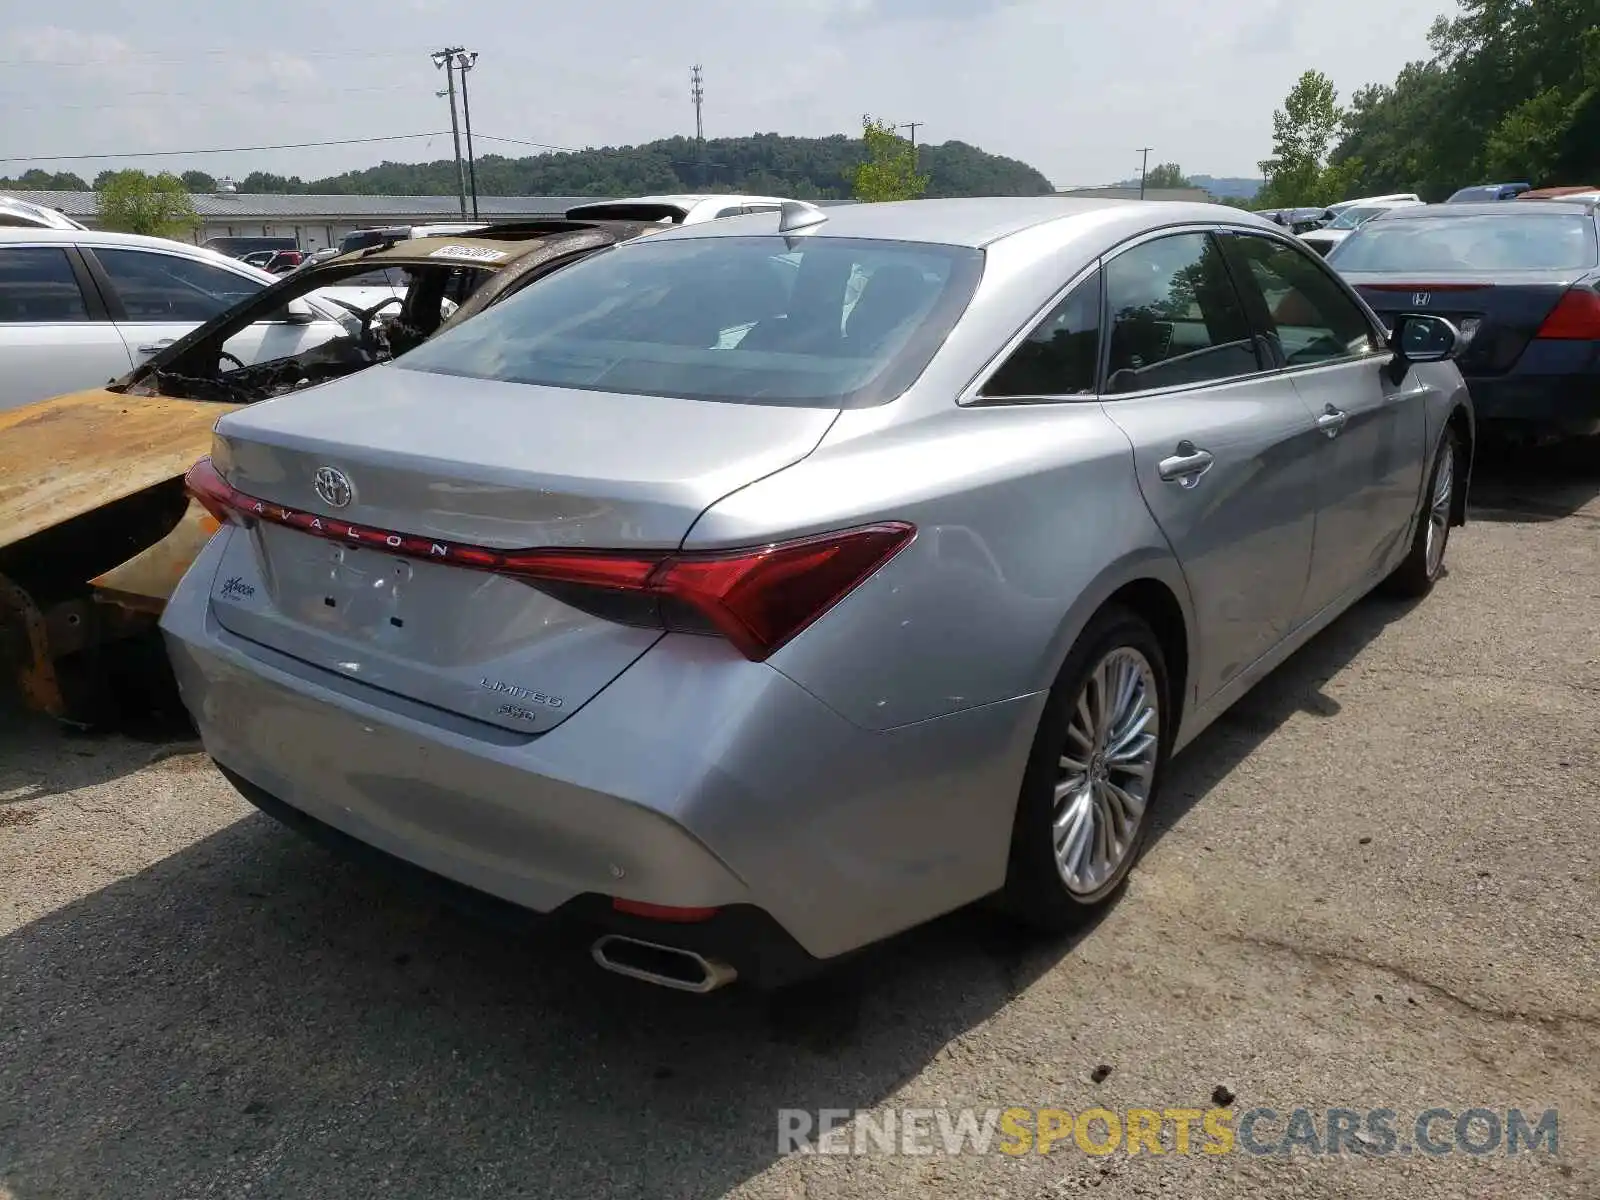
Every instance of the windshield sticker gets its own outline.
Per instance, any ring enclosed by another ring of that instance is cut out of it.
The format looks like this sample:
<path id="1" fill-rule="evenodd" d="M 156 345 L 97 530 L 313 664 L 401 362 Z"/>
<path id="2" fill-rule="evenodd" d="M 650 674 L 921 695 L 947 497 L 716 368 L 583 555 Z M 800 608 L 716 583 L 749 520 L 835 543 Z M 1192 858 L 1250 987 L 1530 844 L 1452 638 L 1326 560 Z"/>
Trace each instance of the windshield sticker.
<path id="1" fill-rule="evenodd" d="M 447 258 L 486 262 L 500 261 L 508 257 L 508 252 L 488 248 L 454 245 L 447 245 L 429 253 L 429 258 Z"/>

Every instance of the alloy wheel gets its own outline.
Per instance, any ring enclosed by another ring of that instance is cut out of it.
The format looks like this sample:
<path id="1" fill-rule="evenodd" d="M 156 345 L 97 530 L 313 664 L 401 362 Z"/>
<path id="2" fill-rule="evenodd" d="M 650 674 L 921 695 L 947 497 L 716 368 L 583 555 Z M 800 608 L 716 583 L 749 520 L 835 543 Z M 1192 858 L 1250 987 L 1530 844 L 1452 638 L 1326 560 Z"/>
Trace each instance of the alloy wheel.
<path id="1" fill-rule="evenodd" d="M 1154 669 L 1142 653 L 1125 645 L 1106 654 L 1089 674 L 1075 702 L 1058 766 L 1052 828 L 1056 869 L 1070 894 L 1090 898 L 1117 879 L 1135 846 L 1147 809 L 1160 747 L 1160 699 Z"/>

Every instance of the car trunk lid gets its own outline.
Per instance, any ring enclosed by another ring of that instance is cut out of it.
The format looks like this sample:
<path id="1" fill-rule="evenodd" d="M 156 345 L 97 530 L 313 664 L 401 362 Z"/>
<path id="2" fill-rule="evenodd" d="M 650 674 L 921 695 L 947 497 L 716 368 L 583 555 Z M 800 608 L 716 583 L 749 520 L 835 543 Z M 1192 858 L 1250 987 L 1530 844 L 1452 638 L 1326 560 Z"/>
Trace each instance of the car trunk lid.
<path id="1" fill-rule="evenodd" d="M 1387 319 L 1401 313 L 1424 313 L 1448 319 L 1460 329 L 1466 342 L 1457 363 L 1467 375 L 1496 375 L 1511 371 L 1548 316 L 1578 276 L 1575 272 L 1517 272 L 1496 274 L 1493 278 L 1409 274 L 1403 275 L 1351 273 L 1345 276 L 1379 316 Z"/>
<path id="2" fill-rule="evenodd" d="M 810 454 L 837 414 L 833 409 L 697 401 L 509 384 L 382 366 L 341 383 L 338 397 L 313 391 L 242 412 L 218 426 L 217 464 L 233 488 L 277 509 L 232 542 L 212 585 L 216 618 L 227 629 L 285 654 L 448 711 L 530 734 L 552 729 L 624 670 L 661 635 L 661 627 L 621 623 L 493 570 L 463 568 L 461 554 L 540 548 L 570 551 L 671 551 L 703 511 L 722 496 Z M 306 518 L 298 529 L 274 519 L 287 511 Z"/>

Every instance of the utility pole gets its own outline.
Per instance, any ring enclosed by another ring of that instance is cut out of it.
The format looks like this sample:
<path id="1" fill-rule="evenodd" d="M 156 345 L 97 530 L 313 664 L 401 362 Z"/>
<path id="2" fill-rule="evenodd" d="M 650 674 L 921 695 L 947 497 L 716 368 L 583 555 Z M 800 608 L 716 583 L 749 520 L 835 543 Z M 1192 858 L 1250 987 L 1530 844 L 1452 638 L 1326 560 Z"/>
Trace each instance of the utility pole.
<path id="1" fill-rule="evenodd" d="M 896 126 L 897 129 L 907 129 L 910 133 L 910 140 L 913 159 L 913 172 L 915 172 L 918 166 L 916 131 L 926 123 L 915 121 Z"/>
<path id="2" fill-rule="evenodd" d="M 475 172 L 475 158 L 473 149 L 472 130 L 467 82 L 467 74 L 475 65 L 477 53 L 461 50 L 456 54 L 456 64 L 460 73 L 463 119 L 465 127 L 468 171 L 470 179 L 472 216 L 475 221 L 479 218 L 478 193 Z"/>
<path id="3" fill-rule="evenodd" d="M 1142 201 L 1145 197 L 1145 179 L 1147 174 L 1148 156 L 1153 148 L 1146 147 L 1139 150 L 1142 156 L 1141 172 L 1140 179 L 1140 198 Z"/>
<path id="4" fill-rule="evenodd" d="M 455 101 L 454 57 L 464 52 L 464 47 L 445 47 L 432 53 L 431 58 L 436 68 L 445 68 L 447 75 L 447 89 L 450 101 L 451 119 L 461 216 L 467 217 L 467 196 L 466 177 L 462 157 L 460 134 Z"/>
<path id="5" fill-rule="evenodd" d="M 701 64 L 695 64 L 691 70 L 691 98 L 695 107 L 698 187 L 706 187 L 706 174 L 703 125 L 703 101 L 704 97 L 703 78 L 703 70 Z"/>

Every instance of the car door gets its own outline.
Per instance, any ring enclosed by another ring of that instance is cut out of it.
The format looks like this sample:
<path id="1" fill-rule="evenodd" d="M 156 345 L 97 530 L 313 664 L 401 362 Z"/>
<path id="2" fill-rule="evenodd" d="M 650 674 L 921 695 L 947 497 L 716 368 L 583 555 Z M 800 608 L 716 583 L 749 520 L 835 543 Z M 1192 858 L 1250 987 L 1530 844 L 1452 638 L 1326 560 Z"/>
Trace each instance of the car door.
<path id="1" fill-rule="evenodd" d="M 180 254 L 140 247 L 99 245 L 85 248 L 85 259 L 106 292 L 108 306 L 136 365 L 208 320 L 262 290 L 267 283 L 250 274 Z M 241 333 L 228 349 L 247 364 L 260 360 L 267 331 L 251 328 Z"/>
<path id="2" fill-rule="evenodd" d="M 60 244 L 28 246 L 13 243 L 0 246 L 0 409 L 13 408 L 60 394 L 101 385 L 127 372 L 132 364 L 120 335 L 74 249 Z"/>
<path id="3" fill-rule="evenodd" d="M 1199 642 L 1190 661 L 1198 700 L 1204 704 L 1294 629 L 1309 572 L 1317 507 L 1315 471 L 1324 438 L 1292 381 L 1269 370 L 1260 338 L 1253 333 L 1215 233 L 1204 228 L 1148 236 L 1121 249 L 1102 263 L 1108 336 L 1101 396 L 1105 411 L 1130 439 L 1140 490 L 1180 563 L 1191 592 Z"/>
<path id="4" fill-rule="evenodd" d="M 1300 616 L 1306 620 L 1372 581 L 1405 543 L 1418 505 L 1426 461 L 1426 386 L 1412 379 L 1396 384 L 1384 370 L 1392 357 L 1381 334 L 1346 287 L 1317 257 L 1290 241 L 1267 234 L 1237 232 L 1224 240 L 1247 304 L 1267 336 L 1268 348 L 1313 413 L 1324 439 L 1314 474 L 1320 500 L 1310 574 Z"/>

